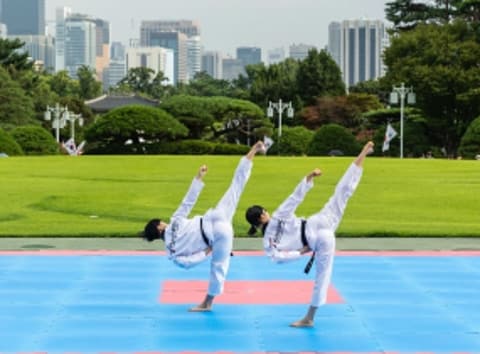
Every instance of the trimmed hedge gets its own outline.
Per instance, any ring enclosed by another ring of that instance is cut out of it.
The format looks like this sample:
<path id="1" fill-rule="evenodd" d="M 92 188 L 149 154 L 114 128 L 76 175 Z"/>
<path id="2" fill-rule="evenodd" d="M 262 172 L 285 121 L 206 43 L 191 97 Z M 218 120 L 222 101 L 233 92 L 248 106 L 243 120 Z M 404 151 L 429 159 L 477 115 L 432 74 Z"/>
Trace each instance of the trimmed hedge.
<path id="1" fill-rule="evenodd" d="M 16 128 L 11 133 L 12 136 L 21 147 L 26 155 L 53 155 L 59 153 L 58 145 L 54 137 L 42 127 L 33 125 L 28 125 Z"/>
<path id="2" fill-rule="evenodd" d="M 14 156 L 15 155 L 23 155 L 24 153 L 20 145 L 15 141 L 13 137 L 2 129 L 0 127 L 0 153 L 5 153 L 5 154 Z"/>

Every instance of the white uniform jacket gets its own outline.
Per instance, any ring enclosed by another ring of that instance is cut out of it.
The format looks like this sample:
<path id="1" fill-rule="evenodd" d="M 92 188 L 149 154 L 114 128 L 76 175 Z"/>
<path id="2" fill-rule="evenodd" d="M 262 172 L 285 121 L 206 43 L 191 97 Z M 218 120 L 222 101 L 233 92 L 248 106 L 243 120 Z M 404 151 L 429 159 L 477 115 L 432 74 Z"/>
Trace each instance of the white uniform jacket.
<path id="1" fill-rule="evenodd" d="M 201 216 L 196 216 L 192 218 L 187 218 L 195 204 L 204 186 L 204 182 L 194 177 L 189 189 L 182 202 L 171 218 L 169 226 L 165 229 L 165 244 L 168 257 L 177 265 L 183 268 L 190 268 L 202 262 L 207 258 L 205 250 L 208 246 L 203 239 L 201 234 L 200 223 Z"/>
<path id="2" fill-rule="evenodd" d="M 264 232 L 264 247 L 266 254 L 272 258 L 275 262 L 282 263 L 298 259 L 301 255 L 299 250 L 303 247 L 301 239 L 301 218 L 296 217 L 295 212 L 298 206 L 303 200 L 306 194 L 313 186 L 313 181 L 308 182 L 305 177 L 295 189 L 293 193 L 275 210 Z"/>

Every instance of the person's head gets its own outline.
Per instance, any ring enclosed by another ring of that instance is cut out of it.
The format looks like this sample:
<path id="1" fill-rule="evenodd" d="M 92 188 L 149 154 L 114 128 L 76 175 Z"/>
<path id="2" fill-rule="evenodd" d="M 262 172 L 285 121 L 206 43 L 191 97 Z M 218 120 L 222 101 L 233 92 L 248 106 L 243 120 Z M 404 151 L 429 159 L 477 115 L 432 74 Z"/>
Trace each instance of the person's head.
<path id="1" fill-rule="evenodd" d="M 164 239 L 164 234 L 167 224 L 163 222 L 159 219 L 152 219 L 145 225 L 144 230 L 141 236 L 146 240 L 150 242 L 151 242 L 158 239 Z"/>
<path id="2" fill-rule="evenodd" d="M 258 227 L 264 225 L 269 222 L 270 217 L 269 213 L 260 205 L 253 205 L 247 209 L 245 216 L 247 221 L 251 226 L 248 232 L 249 235 L 254 235 L 256 232 Z"/>

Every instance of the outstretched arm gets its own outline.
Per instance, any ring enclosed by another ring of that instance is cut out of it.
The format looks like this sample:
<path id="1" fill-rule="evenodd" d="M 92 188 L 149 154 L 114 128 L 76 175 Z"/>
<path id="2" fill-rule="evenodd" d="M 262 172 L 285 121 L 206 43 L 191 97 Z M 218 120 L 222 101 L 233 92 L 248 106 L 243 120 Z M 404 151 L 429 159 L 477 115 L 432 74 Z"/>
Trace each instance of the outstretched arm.
<path id="1" fill-rule="evenodd" d="M 354 162 L 358 167 L 362 167 L 363 165 L 363 163 L 367 155 L 372 153 L 373 151 L 374 143 L 371 141 L 369 141 L 363 148 L 359 155 L 357 157 Z"/>
<path id="2" fill-rule="evenodd" d="M 204 186 L 203 179 L 208 170 L 207 165 L 202 165 L 199 170 L 196 176 L 192 182 L 189 189 L 186 194 L 180 205 L 171 218 L 180 217 L 187 217 L 195 204 L 197 200 L 200 193 Z"/>
<path id="3" fill-rule="evenodd" d="M 277 208 L 273 215 L 281 219 L 287 218 L 293 214 L 298 206 L 303 200 L 306 194 L 313 186 L 313 178 L 321 175 L 320 169 L 316 168 L 312 172 L 302 179 L 302 180 L 297 186 L 293 193 Z"/>

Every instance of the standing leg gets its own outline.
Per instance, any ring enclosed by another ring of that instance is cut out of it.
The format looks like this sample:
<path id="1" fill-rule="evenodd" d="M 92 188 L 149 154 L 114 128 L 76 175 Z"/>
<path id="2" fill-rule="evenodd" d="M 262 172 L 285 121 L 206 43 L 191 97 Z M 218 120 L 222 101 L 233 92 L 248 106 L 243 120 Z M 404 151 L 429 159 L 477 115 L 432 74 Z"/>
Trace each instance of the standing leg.
<path id="1" fill-rule="evenodd" d="M 312 327 L 314 323 L 314 318 L 318 307 L 326 303 L 329 284 L 330 284 L 333 267 L 335 247 L 335 232 L 343 216 L 348 201 L 357 187 L 361 178 L 363 163 L 366 156 L 373 151 L 373 142 L 368 142 L 354 161 L 337 185 L 334 194 L 320 213 L 316 214 L 308 219 L 309 228 L 315 230 L 315 238 L 313 242 L 312 249 L 315 253 L 316 269 L 316 275 L 313 293 L 311 303 L 306 315 L 300 320 L 292 323 L 291 326 L 296 327 Z"/>
<path id="2" fill-rule="evenodd" d="M 212 259 L 211 261 L 209 286 L 206 297 L 201 304 L 191 309 L 192 312 L 210 311 L 215 296 L 222 293 L 226 276 L 228 272 L 230 260 L 230 255 L 232 250 L 234 233 L 233 234 L 232 220 L 242 193 L 251 173 L 252 165 L 252 161 L 257 152 L 265 153 L 265 147 L 262 141 L 258 141 L 251 149 L 246 156 L 241 159 L 237 167 L 232 181 L 228 189 L 215 208 L 213 224 Z"/>

